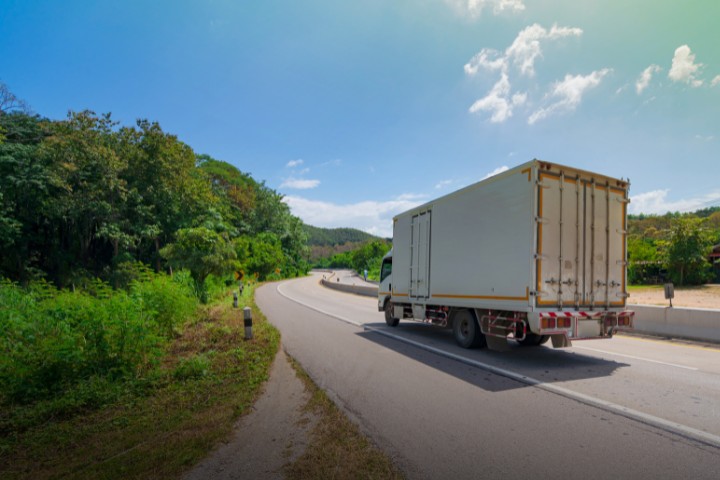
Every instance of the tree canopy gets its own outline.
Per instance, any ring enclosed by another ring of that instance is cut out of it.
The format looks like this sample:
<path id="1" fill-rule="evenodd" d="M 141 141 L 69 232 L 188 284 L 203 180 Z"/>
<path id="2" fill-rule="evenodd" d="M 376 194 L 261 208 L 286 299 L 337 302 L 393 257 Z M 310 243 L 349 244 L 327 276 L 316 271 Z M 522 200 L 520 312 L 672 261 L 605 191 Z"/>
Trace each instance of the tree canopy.
<path id="1" fill-rule="evenodd" d="M 291 214 L 281 195 L 230 164 L 195 152 L 175 136 L 162 130 L 158 123 L 139 119 L 135 126 L 121 126 L 108 114 L 98 115 L 91 111 L 71 112 L 65 120 L 55 121 L 27 113 L 14 105 L 0 116 L 0 249 L 0 276 L 24 283 L 44 277 L 62 288 L 89 277 L 111 278 L 114 270 L 123 262 L 140 261 L 160 271 L 169 265 L 188 268 L 199 280 L 206 272 L 217 273 L 228 268 L 198 266 L 203 262 L 187 251 L 193 246 L 208 246 L 199 240 L 212 238 L 216 247 L 224 253 L 205 253 L 229 267 L 237 267 L 236 261 L 261 279 L 269 275 L 294 276 L 306 273 L 306 235 L 299 219 Z M 263 250 L 245 248 L 249 245 L 272 245 L 272 269 L 262 262 L 240 256 Z"/>

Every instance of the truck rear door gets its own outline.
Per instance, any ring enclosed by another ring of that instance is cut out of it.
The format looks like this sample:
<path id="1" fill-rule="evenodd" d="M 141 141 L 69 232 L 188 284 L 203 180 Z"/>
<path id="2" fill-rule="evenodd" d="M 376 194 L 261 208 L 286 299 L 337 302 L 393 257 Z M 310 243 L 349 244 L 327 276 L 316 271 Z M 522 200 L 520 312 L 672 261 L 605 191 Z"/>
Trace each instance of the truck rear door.
<path id="1" fill-rule="evenodd" d="M 625 302 L 625 233 L 626 189 L 607 179 L 573 171 L 541 170 L 538 176 L 536 271 L 537 306 L 567 308 L 576 307 L 623 306 Z"/>

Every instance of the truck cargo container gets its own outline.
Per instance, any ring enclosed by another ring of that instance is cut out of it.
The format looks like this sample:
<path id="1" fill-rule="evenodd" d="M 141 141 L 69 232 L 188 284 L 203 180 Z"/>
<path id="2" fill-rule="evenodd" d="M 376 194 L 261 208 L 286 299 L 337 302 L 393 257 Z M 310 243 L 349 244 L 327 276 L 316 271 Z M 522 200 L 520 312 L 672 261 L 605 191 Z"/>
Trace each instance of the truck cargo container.
<path id="1" fill-rule="evenodd" d="M 554 347 L 570 346 L 573 339 L 610 338 L 617 330 L 632 327 L 634 313 L 626 309 L 627 290 L 626 259 L 626 225 L 629 181 L 543 161 L 534 160 L 397 215 L 393 220 L 393 250 L 383 259 L 378 304 L 389 326 L 397 326 L 400 319 L 411 319 L 451 328 L 458 344 L 466 348 L 487 346 L 493 349 L 508 349 L 508 337 L 524 345 L 539 345 L 551 339 Z"/>

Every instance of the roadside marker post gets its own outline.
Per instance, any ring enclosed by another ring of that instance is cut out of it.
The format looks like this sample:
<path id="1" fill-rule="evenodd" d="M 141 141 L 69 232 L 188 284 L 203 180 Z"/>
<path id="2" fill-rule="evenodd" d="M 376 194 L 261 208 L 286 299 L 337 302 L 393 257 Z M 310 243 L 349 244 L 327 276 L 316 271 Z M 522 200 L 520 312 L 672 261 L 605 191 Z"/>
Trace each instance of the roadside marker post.
<path id="1" fill-rule="evenodd" d="M 252 329 L 252 312 L 250 307 L 244 307 L 243 311 L 245 331 L 245 340 L 249 340 L 253 338 Z"/>
<path id="2" fill-rule="evenodd" d="M 238 294 L 237 292 L 233 292 L 233 308 L 238 308 Z"/>

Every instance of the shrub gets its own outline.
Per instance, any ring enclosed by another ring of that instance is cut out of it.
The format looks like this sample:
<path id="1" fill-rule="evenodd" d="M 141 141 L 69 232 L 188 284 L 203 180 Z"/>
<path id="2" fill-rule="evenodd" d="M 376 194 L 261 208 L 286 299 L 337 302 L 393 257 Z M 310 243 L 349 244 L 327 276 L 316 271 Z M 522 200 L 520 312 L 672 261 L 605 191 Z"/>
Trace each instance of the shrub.
<path id="1" fill-rule="evenodd" d="M 186 283 L 178 282 L 164 275 L 153 274 L 143 281 L 134 281 L 130 291 L 114 290 L 100 281 L 88 282 L 90 292 L 59 290 L 44 282 L 34 283 L 27 290 L 7 281 L 0 282 L 0 403 L 15 402 L 26 403 L 60 394 L 92 378 L 114 380 L 141 376 L 161 357 L 168 340 L 180 324 L 190 319 L 197 305 L 197 301 Z"/>
<path id="2" fill-rule="evenodd" d="M 209 374 L 211 362 L 207 354 L 200 354 L 181 360 L 175 369 L 173 375 L 178 380 L 187 380 L 201 378 Z"/>
<path id="3" fill-rule="evenodd" d="M 177 282 L 165 275 L 157 275 L 145 281 L 136 281 L 131 284 L 131 295 L 142 303 L 147 312 L 150 313 L 159 330 L 165 337 L 170 338 L 176 333 L 176 328 L 189 320 L 195 311 L 197 304 L 191 287 L 182 281 Z"/>

